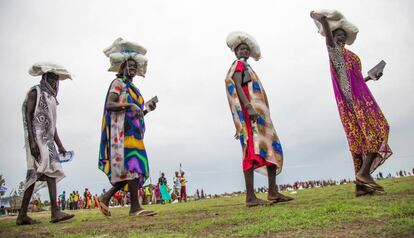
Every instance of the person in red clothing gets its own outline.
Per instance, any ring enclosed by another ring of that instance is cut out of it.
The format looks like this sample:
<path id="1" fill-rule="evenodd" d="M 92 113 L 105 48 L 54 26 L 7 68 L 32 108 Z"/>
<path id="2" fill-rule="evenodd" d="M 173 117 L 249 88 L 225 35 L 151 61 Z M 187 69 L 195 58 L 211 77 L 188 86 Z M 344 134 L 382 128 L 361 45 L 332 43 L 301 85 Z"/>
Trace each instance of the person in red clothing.
<path id="1" fill-rule="evenodd" d="M 246 189 L 246 206 L 254 206 L 289 201 L 293 199 L 279 193 L 276 183 L 276 175 L 280 173 L 283 165 L 283 154 L 281 145 L 270 117 L 269 105 L 265 91 L 258 77 L 251 67 L 246 61 L 251 57 L 259 61 L 261 56 L 260 49 L 253 37 L 246 33 L 242 32 L 231 32 L 227 38 L 227 45 L 234 51 L 237 58 L 233 63 L 228 72 L 226 79 L 226 91 L 236 130 L 235 138 L 240 140 L 243 151 L 243 156 L 242 165 L 245 179 Z M 267 198 L 269 202 L 257 198 L 254 192 L 254 181 L 253 172 L 255 171 L 268 176 L 269 189 Z"/>
<path id="2" fill-rule="evenodd" d="M 96 193 L 94 197 L 93 195 L 94 204 L 93 208 L 98 208 L 98 198 L 97 200 L 98 196 Z"/>
<path id="3" fill-rule="evenodd" d="M 181 171 L 181 175 L 180 180 L 181 189 L 180 193 L 181 201 L 187 202 L 186 184 L 187 182 L 184 176 L 184 171 Z"/>
<path id="4" fill-rule="evenodd" d="M 122 195 L 120 191 L 117 191 L 114 195 L 114 199 L 116 200 L 116 204 L 119 205 L 123 204 L 122 203 Z"/>
<path id="5" fill-rule="evenodd" d="M 92 199 L 92 195 L 90 191 L 88 191 L 87 194 L 86 199 L 85 197 L 86 201 L 86 208 L 89 209 L 91 208 Z"/>

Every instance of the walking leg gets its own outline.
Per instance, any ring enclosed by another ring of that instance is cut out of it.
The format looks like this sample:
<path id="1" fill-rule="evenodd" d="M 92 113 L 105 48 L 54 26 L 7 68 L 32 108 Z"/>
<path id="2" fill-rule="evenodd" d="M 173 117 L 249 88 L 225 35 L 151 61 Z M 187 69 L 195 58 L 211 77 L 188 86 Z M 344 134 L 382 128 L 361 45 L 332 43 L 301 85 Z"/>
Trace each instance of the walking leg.
<path id="1" fill-rule="evenodd" d="M 27 215 L 28 207 L 34 190 L 35 184 L 34 182 L 33 184 L 26 189 L 23 195 L 23 197 L 20 211 L 16 221 L 17 226 L 18 225 L 27 225 L 36 223 L 37 222 L 33 220 Z"/>
<path id="2" fill-rule="evenodd" d="M 47 183 L 49 192 L 51 207 L 51 222 L 54 223 L 70 219 L 71 218 L 75 216 L 72 214 L 68 214 L 60 211 L 58 206 L 57 205 L 57 198 L 56 179 L 54 178 L 45 176 L 46 178 Z"/>

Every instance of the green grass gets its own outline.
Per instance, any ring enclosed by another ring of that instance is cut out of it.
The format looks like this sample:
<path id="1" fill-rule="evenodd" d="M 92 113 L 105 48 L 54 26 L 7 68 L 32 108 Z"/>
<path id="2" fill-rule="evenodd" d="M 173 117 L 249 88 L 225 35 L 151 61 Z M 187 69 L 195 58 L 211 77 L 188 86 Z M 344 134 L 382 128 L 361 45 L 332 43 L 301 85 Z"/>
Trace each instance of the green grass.
<path id="1" fill-rule="evenodd" d="M 414 237 L 414 176 L 394 179 L 388 179 L 378 182 L 386 188 L 386 194 L 356 198 L 354 194 L 354 185 L 350 184 L 345 185 L 302 190 L 292 196 L 296 199 L 292 202 L 270 206 L 248 208 L 244 206 L 244 196 L 213 199 L 177 204 L 157 205 L 148 206 L 145 208 L 159 211 L 158 216 L 146 218 L 128 216 L 128 208 L 111 209 L 112 218 L 104 218 L 98 210 L 83 210 L 72 212 L 77 215 L 72 220 L 57 224 L 49 224 L 50 213 L 42 212 L 31 216 L 43 222 L 39 224 L 19 227 L 15 225 L 15 217 L 0 218 L 0 237 L 134 237 L 276 237 Z M 259 194 L 264 199 L 267 194 Z"/>

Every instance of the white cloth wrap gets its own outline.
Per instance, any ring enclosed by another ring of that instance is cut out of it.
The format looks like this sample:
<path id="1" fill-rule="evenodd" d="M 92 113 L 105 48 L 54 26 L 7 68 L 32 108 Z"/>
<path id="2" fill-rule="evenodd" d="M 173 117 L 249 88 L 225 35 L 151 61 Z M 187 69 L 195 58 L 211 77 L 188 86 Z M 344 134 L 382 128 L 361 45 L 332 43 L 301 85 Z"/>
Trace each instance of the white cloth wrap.
<path id="1" fill-rule="evenodd" d="M 59 163 L 58 153 L 55 146 L 54 135 L 56 127 L 56 99 L 52 96 L 41 90 L 40 86 L 34 86 L 31 90 L 35 89 L 37 93 L 36 107 L 33 116 L 33 121 L 32 121 L 34 137 L 35 142 L 39 149 L 40 153 L 40 157 L 36 160 L 31 153 L 29 140 L 28 137 L 28 128 L 26 114 L 28 96 L 24 101 L 22 109 L 24 129 L 27 170 L 25 185 L 25 190 L 34 183 L 36 183 L 34 190 L 35 192 L 47 185 L 46 182 L 37 180 L 43 175 L 54 178 L 56 178 L 56 182 L 58 182 L 65 177 L 60 161 Z"/>
<path id="2" fill-rule="evenodd" d="M 336 10 L 333 10 L 324 9 L 320 10 L 316 10 L 313 12 L 326 16 L 331 32 L 339 28 L 341 28 L 347 33 L 346 44 L 351 45 L 355 40 L 359 31 L 359 29 L 353 24 L 346 19 L 343 15 L 343 14 Z M 315 20 L 314 21 L 318 29 L 318 33 L 322 35 L 323 36 L 325 36 L 325 31 L 324 33 L 322 25 L 319 21 Z"/>
<path id="3" fill-rule="evenodd" d="M 62 66 L 54 63 L 46 62 L 40 62 L 33 65 L 32 65 L 28 72 L 29 72 L 30 75 L 35 76 L 40 76 L 44 74 L 44 73 L 51 72 L 56 74 L 59 76 L 59 80 L 72 79 L 72 76 L 70 72 Z"/>

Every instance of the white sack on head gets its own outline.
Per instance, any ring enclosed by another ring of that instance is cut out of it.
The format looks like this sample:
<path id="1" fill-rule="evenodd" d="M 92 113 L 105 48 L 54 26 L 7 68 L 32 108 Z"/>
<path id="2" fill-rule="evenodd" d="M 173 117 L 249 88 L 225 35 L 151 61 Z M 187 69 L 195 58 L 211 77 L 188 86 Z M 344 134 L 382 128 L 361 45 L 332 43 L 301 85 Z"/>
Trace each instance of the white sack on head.
<path id="1" fill-rule="evenodd" d="M 103 51 L 106 56 L 110 58 L 111 67 L 107 71 L 118 72 L 120 65 L 125 61 L 129 59 L 133 59 L 137 62 L 138 70 L 137 75 L 140 76 L 145 77 L 147 67 L 147 63 L 148 59 L 144 56 L 147 51 L 144 47 L 136 43 L 131 42 L 121 39 L 123 38 L 117 38 L 114 42 L 110 47 L 108 47 Z"/>
<path id="2" fill-rule="evenodd" d="M 104 49 L 103 51 L 106 56 L 109 57 L 110 54 L 117 52 L 126 52 L 124 53 L 134 52 L 137 54 L 145 55 L 147 51 L 145 48 L 137 43 L 132 42 L 124 40 L 123 38 L 119 37 L 114 41 L 112 45 Z"/>
<path id="3" fill-rule="evenodd" d="M 117 52 L 109 55 L 111 65 L 108 71 L 117 72 L 118 72 L 120 65 L 125 61 L 129 59 L 132 59 L 137 62 L 137 75 L 140 76 L 145 77 L 147 66 L 148 59 L 144 56 L 140 54 L 131 53 L 131 54 Z"/>
<path id="4" fill-rule="evenodd" d="M 28 71 L 30 75 L 35 76 L 40 76 L 48 72 L 54 73 L 59 76 L 59 80 L 72 79 L 71 73 L 66 69 L 62 66 L 54 63 L 46 62 L 38 62 L 40 63 L 35 63 Z"/>
<path id="5" fill-rule="evenodd" d="M 353 24 L 348 21 L 343 15 L 343 14 L 336 10 L 331 10 L 323 9 L 321 10 L 315 10 L 316 13 L 326 16 L 327 21 L 329 25 L 331 32 L 337 29 L 342 28 L 347 34 L 346 44 L 351 45 L 355 40 L 359 31 L 357 27 Z M 318 29 L 318 33 L 319 33 L 323 36 L 325 36 L 321 23 L 315 20 L 314 21 Z"/>
<path id="6" fill-rule="evenodd" d="M 261 53 L 259 45 L 253 37 L 247 33 L 238 31 L 234 31 L 236 32 L 232 32 L 226 37 L 226 42 L 229 48 L 233 51 L 234 51 L 236 47 L 240 45 L 242 43 L 244 43 L 249 46 L 250 50 L 250 54 L 252 58 L 254 58 L 257 62 L 261 57 Z"/>
<path id="7" fill-rule="evenodd" d="M 144 55 L 138 54 L 136 55 L 135 55 L 133 59 L 137 62 L 138 66 L 137 76 L 138 75 L 144 77 L 146 77 L 145 76 L 147 69 L 147 64 L 148 60 Z"/>

